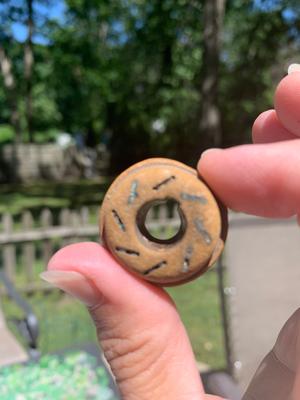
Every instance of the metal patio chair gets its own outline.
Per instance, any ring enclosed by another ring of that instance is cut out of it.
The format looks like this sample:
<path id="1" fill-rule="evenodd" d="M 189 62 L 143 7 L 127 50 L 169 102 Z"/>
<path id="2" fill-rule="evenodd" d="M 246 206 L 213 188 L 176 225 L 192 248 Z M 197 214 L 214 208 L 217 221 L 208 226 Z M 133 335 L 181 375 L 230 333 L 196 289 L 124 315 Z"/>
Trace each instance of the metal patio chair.
<path id="1" fill-rule="evenodd" d="M 7 296 L 13 301 L 18 308 L 22 311 L 23 317 L 21 318 L 12 317 L 10 319 L 16 326 L 23 339 L 26 344 L 26 350 L 7 326 L 7 318 L 4 314 L 0 303 L 0 367 L 12 364 L 25 362 L 31 359 L 35 360 L 39 357 L 39 353 L 37 344 L 38 340 L 38 321 L 30 306 L 20 295 L 16 290 L 11 281 L 7 277 L 3 270 L 0 269 L 0 283 L 2 283 L 6 291 Z"/>

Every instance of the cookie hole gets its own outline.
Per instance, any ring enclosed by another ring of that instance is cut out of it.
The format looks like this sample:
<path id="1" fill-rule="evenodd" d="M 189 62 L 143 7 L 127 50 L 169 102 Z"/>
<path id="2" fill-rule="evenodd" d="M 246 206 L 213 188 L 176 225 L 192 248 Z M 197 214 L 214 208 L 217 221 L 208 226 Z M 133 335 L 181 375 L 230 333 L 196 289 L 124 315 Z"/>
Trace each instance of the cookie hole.
<path id="1" fill-rule="evenodd" d="M 155 200 L 147 203 L 142 206 L 137 215 L 137 226 L 144 237 L 155 243 L 164 244 L 174 244 L 182 238 L 186 230 L 186 220 L 178 202 L 174 199 L 170 198 Z"/>

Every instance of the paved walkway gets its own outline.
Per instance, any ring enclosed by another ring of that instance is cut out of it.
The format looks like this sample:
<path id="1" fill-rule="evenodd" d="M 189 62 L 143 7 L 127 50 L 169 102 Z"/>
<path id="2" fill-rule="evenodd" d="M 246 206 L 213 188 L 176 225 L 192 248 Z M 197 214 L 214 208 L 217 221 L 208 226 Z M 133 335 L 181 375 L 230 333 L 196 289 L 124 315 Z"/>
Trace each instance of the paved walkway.
<path id="1" fill-rule="evenodd" d="M 264 355 L 271 349 L 282 326 L 289 317 L 300 305 L 300 229 L 295 220 L 275 221 L 252 217 L 238 214 L 231 216 L 229 233 L 225 256 L 225 263 L 228 268 L 228 285 L 233 287 L 229 296 L 230 323 L 233 352 L 233 361 L 235 365 L 235 372 L 243 389 L 246 386 Z"/>

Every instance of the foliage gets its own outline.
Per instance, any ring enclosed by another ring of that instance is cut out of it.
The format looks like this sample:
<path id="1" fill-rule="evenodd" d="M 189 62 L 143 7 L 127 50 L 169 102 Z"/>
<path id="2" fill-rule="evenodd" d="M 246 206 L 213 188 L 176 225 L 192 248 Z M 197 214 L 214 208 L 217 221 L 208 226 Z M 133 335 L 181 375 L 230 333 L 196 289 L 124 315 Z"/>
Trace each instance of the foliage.
<path id="1" fill-rule="evenodd" d="M 285 17 L 286 5 L 281 1 L 266 1 L 256 2 L 239 0 L 229 2 L 226 17 L 226 33 L 224 42 L 222 79 L 221 88 L 221 105 L 225 136 L 225 142 L 231 145 L 237 142 L 243 142 L 248 140 L 251 126 L 258 114 L 267 108 L 273 107 L 272 95 L 279 80 L 284 74 L 285 60 L 292 56 L 293 52 L 291 48 L 292 38 L 292 27 L 295 23 Z M 274 80 L 274 68 L 278 68 L 280 72 Z M 295 17 L 299 18 L 300 14 L 295 11 Z M 285 50 L 284 58 L 281 53 Z M 291 50 L 288 56 L 287 49 Z"/>
<path id="2" fill-rule="evenodd" d="M 13 398 L 32 400 L 36 400 L 44 398 L 56 400 L 73 399 L 83 400 L 87 398 L 97 400 L 115 400 L 113 392 L 109 387 L 109 380 L 108 375 L 104 368 L 96 366 L 95 358 L 83 352 L 69 354 L 63 358 L 55 356 L 44 356 L 36 363 L 32 363 L 23 366 L 19 365 L 6 367 L 1 369 L 0 378 L 0 391 L 1 399 L 5 400 L 9 400 Z"/>
<path id="3" fill-rule="evenodd" d="M 0 144 L 8 143 L 12 141 L 13 141 L 14 133 L 12 127 L 8 124 L 4 124 L 0 126 Z"/>
<path id="4" fill-rule="evenodd" d="M 104 194 L 110 183 L 109 178 L 100 180 L 79 180 L 72 182 L 59 182 L 61 183 L 46 182 L 8 185 L 2 184 L 0 187 L 0 215 L 6 211 L 14 215 L 20 215 L 25 209 L 37 214 L 45 207 L 58 212 L 63 208 L 77 209 L 83 206 L 94 206 L 97 210 L 102 201 Z"/>
<path id="5" fill-rule="evenodd" d="M 112 152 L 111 163 L 114 170 L 122 168 L 141 158 L 158 155 L 174 157 L 192 163 L 196 158 L 204 138 L 199 135 L 198 127 L 202 99 L 200 90 L 202 77 L 203 57 L 203 0 L 176 0 L 112 0 L 81 0 L 51 1 L 34 0 L 34 67 L 32 79 L 33 115 L 33 125 L 36 132 L 46 132 L 52 129 L 84 134 L 87 144 L 92 146 L 102 141 L 108 144 Z M 230 145 L 248 141 L 252 121 L 264 109 L 273 105 L 271 95 L 275 85 L 283 74 L 287 62 L 293 59 L 299 50 L 300 7 L 297 1 L 277 0 L 227 0 L 224 23 L 223 42 L 221 56 L 219 106 L 222 115 L 223 145 Z M 23 139 L 27 141 L 25 114 L 26 93 L 24 83 L 23 43 L 17 40 L 12 28 L 16 22 L 26 28 L 27 14 L 24 0 L 19 2 L 19 7 L 13 7 L 13 1 L 5 0 L 0 8 L 0 20 L 4 22 L 0 30 L 0 40 L 12 62 L 18 93 L 18 102 L 23 130 Z M 0 80 L 0 122 L 7 123 L 11 112 Z M 55 5 L 65 4 L 59 19 L 44 11 L 52 9 Z"/>

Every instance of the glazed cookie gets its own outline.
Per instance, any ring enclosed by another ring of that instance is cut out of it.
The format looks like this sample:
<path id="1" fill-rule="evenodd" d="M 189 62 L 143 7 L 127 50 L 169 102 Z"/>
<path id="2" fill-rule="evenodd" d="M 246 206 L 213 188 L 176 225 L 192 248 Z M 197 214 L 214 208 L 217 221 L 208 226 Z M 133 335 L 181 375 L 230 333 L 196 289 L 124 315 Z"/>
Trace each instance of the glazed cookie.
<path id="1" fill-rule="evenodd" d="M 177 161 L 160 158 L 154 158 L 137 163 L 125 171 L 113 182 L 105 196 L 100 213 L 100 234 L 105 245 L 114 256 L 122 265 L 141 277 L 157 284 L 165 286 L 177 285 L 193 279 L 206 271 L 217 259 L 223 250 L 227 229 L 227 211 L 216 199 L 210 190 L 200 178 L 195 170 Z M 149 209 L 156 204 L 169 201 L 177 205 L 181 223 L 178 231 L 171 239 L 159 239 L 150 234 L 146 226 L 145 221 Z"/>

